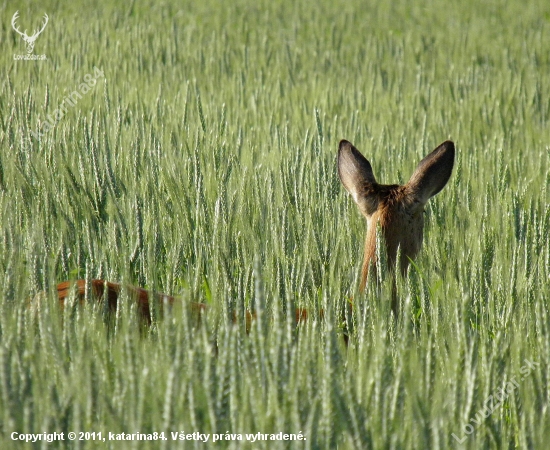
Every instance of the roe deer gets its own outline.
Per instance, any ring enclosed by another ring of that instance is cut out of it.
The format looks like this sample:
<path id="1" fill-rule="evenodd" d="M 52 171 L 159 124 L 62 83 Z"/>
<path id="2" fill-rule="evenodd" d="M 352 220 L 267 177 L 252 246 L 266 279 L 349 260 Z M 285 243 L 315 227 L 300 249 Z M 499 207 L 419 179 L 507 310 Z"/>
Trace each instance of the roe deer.
<path id="1" fill-rule="evenodd" d="M 360 291 L 364 291 L 370 266 L 376 264 L 376 228 L 378 223 L 386 246 L 388 268 L 390 272 L 394 272 L 399 247 L 401 252 L 400 263 L 400 271 L 403 276 L 406 272 L 410 261 L 416 257 L 422 245 L 424 220 L 423 214 L 425 205 L 430 198 L 440 192 L 449 180 L 453 169 L 455 150 L 453 142 L 446 140 L 420 162 L 406 185 L 383 185 L 376 182 L 370 162 L 348 141 L 342 140 L 339 145 L 338 156 L 338 171 L 341 182 L 352 197 L 367 221 L 367 229 L 360 286 Z M 392 309 L 397 316 L 397 300 L 395 294 L 392 299 Z"/>
<path id="2" fill-rule="evenodd" d="M 122 290 L 121 284 L 98 279 L 87 280 L 79 279 L 80 280 L 60 282 L 57 286 L 57 292 L 61 307 L 64 307 L 66 301 L 73 293 L 78 300 L 82 305 L 87 297 L 99 301 L 105 301 L 110 312 L 116 311 L 118 304 L 118 300 Z M 173 305 L 179 299 L 169 295 L 158 293 L 153 293 L 145 289 L 131 286 L 124 287 L 130 298 L 137 302 L 137 312 L 142 321 L 146 325 L 150 325 L 152 321 L 151 314 L 151 302 L 156 301 L 160 312 L 162 312 L 163 304 Z M 207 304 L 192 302 L 186 306 L 188 306 L 191 317 L 195 320 L 196 324 L 200 324 L 203 315 L 207 310 Z M 303 308 L 295 308 L 295 319 L 296 323 L 305 322 L 308 318 L 308 311 Z M 252 322 L 256 317 L 255 311 L 245 311 L 245 326 L 247 334 L 250 331 Z M 233 313 L 232 318 L 233 323 L 238 322 L 236 313 Z M 324 314 L 322 309 L 318 314 L 322 318 Z"/>

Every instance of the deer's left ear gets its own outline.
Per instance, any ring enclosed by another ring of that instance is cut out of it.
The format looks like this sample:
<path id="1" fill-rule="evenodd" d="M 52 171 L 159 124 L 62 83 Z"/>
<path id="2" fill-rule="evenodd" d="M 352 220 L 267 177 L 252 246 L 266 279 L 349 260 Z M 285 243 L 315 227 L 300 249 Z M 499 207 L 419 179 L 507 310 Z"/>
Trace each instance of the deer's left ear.
<path id="1" fill-rule="evenodd" d="M 446 141 L 440 145 L 420 162 L 406 186 L 411 195 L 424 204 L 433 196 L 440 192 L 447 183 L 451 175 L 454 163 L 455 151 L 454 143 L 450 141 Z"/>

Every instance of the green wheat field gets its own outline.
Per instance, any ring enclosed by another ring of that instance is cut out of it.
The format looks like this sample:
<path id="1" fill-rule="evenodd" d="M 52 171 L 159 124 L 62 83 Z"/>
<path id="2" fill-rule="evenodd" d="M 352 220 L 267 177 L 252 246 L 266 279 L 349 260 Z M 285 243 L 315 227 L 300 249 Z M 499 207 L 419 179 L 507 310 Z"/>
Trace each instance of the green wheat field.
<path id="1" fill-rule="evenodd" d="M 160 449 L 546 449 L 550 438 L 550 1 L 382 1 L 201 0 L 104 3 L 8 0 L 0 6 L 0 448 Z M 447 138 L 457 143 L 455 167 L 448 186 L 427 204 L 424 247 L 408 275 L 397 283 L 402 313 L 396 322 L 390 312 L 391 286 L 384 274 L 362 294 L 357 292 L 366 224 L 336 175 L 336 154 L 340 138 L 352 141 L 371 162 L 379 182 L 405 183 L 420 159 Z M 55 294 L 58 281 L 99 278 L 176 295 L 182 300 L 162 314 L 155 304 L 152 326 L 141 326 L 134 303 L 126 291 L 114 316 L 98 303 L 60 308 Z M 10 23 L 16 11 L 19 30 L 29 33 L 50 18 L 31 52 L 46 59 L 24 60 L 28 47 Z M 188 302 L 204 302 L 210 309 L 199 327 L 188 316 Z M 298 306 L 311 312 L 307 323 L 296 326 L 291 312 Z M 243 318 L 247 308 L 260 313 L 247 335 Z M 40 442 L 25 444 L 26 434 L 40 435 Z M 65 439 L 44 442 L 54 432 Z"/>

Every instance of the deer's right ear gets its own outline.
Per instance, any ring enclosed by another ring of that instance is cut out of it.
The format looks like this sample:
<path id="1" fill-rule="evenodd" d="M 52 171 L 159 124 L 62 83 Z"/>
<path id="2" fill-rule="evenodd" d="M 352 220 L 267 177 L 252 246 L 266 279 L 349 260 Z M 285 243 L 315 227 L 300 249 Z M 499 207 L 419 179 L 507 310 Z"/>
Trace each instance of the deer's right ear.
<path id="1" fill-rule="evenodd" d="M 364 215 L 369 216 L 375 212 L 378 206 L 378 197 L 375 193 L 377 184 L 376 180 L 373 174 L 372 167 L 368 160 L 348 141 L 342 140 L 339 145 L 338 158 L 338 172 L 340 180 L 346 189 L 352 196 L 361 211 Z"/>

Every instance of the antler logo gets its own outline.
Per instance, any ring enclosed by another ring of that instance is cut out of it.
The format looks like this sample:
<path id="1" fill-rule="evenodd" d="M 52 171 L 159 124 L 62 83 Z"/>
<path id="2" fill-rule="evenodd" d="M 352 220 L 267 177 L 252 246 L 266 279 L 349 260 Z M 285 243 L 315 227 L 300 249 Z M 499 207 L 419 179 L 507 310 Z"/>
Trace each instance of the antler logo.
<path id="1" fill-rule="evenodd" d="M 18 10 L 13 16 L 11 23 L 13 28 L 17 33 L 21 35 L 26 44 L 27 49 L 27 53 L 30 54 L 33 52 L 35 41 L 45 28 L 47 24 L 49 19 L 47 14 L 44 15 L 44 22 L 42 28 L 38 31 L 34 30 L 33 34 L 29 37 L 26 33 L 26 29 L 24 32 L 21 32 L 16 24 L 18 17 Z"/>

